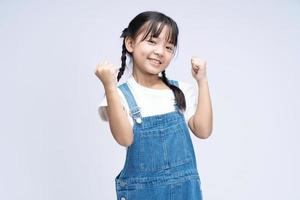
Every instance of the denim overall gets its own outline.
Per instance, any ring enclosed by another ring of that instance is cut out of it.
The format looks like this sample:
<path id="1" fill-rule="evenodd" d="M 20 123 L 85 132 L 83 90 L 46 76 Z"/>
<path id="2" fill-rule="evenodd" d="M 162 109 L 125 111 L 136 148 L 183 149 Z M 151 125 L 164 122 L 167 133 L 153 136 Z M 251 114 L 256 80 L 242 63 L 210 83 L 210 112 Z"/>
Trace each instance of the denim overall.
<path id="1" fill-rule="evenodd" d="M 141 116 L 140 110 L 127 84 L 123 83 L 119 87 L 124 95 L 130 108 L 130 112 L 134 122 L 133 128 L 134 140 L 132 144 L 127 148 L 126 159 L 124 166 L 120 173 L 115 178 L 115 185 L 118 200 L 202 200 L 202 195 L 200 179 L 197 171 L 196 160 L 192 143 L 187 125 L 183 114 L 175 104 L 175 111 L 168 113 L 145 117 Z M 170 83 L 178 87 L 178 82 L 173 80 L 169 80 Z"/>

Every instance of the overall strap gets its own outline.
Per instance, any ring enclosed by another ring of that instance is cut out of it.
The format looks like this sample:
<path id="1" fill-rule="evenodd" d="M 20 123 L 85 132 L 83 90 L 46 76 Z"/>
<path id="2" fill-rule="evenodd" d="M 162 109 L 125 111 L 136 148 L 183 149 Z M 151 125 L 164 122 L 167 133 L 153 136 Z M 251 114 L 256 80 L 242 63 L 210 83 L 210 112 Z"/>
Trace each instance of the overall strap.
<path id="1" fill-rule="evenodd" d="M 174 85 L 178 87 L 179 87 L 178 81 L 176 80 L 168 80 L 170 84 Z"/>
<path id="2" fill-rule="evenodd" d="M 137 104 L 132 93 L 129 88 L 127 83 L 124 83 L 117 87 L 121 90 L 125 97 L 129 106 L 130 112 L 130 114 L 134 121 L 138 122 L 136 123 L 140 123 L 142 122 L 142 118 L 141 114 L 140 109 Z"/>

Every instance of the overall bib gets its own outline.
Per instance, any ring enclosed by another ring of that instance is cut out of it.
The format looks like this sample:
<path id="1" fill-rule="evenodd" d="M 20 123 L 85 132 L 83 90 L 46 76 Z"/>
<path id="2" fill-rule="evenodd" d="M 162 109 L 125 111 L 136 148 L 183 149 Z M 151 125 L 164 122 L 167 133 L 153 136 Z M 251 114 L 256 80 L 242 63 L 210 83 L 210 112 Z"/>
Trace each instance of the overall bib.
<path id="1" fill-rule="evenodd" d="M 127 147 L 126 160 L 124 166 L 120 173 L 115 178 L 115 183 L 117 198 L 119 200 L 202 200 L 201 184 L 196 164 L 196 160 L 192 143 L 187 125 L 183 114 L 175 104 L 175 111 L 168 113 L 145 117 L 141 116 L 140 110 L 127 84 L 123 83 L 119 87 L 124 95 L 129 106 L 131 115 L 134 122 L 133 128 L 134 140 L 131 146 Z M 169 80 L 170 83 L 178 87 L 178 82 L 173 80 Z"/>

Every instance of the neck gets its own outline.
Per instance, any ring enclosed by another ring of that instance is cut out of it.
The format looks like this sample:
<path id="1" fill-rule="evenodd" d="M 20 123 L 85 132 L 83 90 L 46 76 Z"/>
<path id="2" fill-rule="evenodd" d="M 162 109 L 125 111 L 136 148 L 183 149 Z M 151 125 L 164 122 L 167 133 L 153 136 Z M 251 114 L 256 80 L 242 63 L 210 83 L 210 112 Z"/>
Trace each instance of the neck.
<path id="1" fill-rule="evenodd" d="M 161 81 L 160 77 L 156 74 L 143 73 L 136 70 L 133 70 L 132 74 L 136 82 L 141 85 L 147 87 L 151 88 L 155 88 L 156 86 L 161 84 L 162 81 Z"/>
<path id="2" fill-rule="evenodd" d="M 156 85 L 161 82 L 161 81 L 158 75 L 149 75 L 151 76 L 147 75 L 147 76 L 140 74 L 133 73 L 133 76 L 136 82 L 141 85 L 147 87 L 151 88 L 156 86 L 154 85 Z"/>

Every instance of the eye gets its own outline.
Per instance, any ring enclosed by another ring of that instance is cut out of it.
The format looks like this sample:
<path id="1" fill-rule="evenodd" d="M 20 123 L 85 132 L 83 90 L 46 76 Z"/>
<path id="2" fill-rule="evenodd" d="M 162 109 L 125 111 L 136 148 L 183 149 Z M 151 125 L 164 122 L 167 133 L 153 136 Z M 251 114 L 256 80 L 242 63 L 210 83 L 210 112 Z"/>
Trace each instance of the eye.
<path id="1" fill-rule="evenodd" d="M 170 51 L 173 51 L 175 49 L 173 47 L 169 46 L 165 47 Z"/>
<path id="2" fill-rule="evenodd" d="M 150 39 L 147 41 L 152 44 L 156 44 L 156 42 L 154 40 Z"/>

